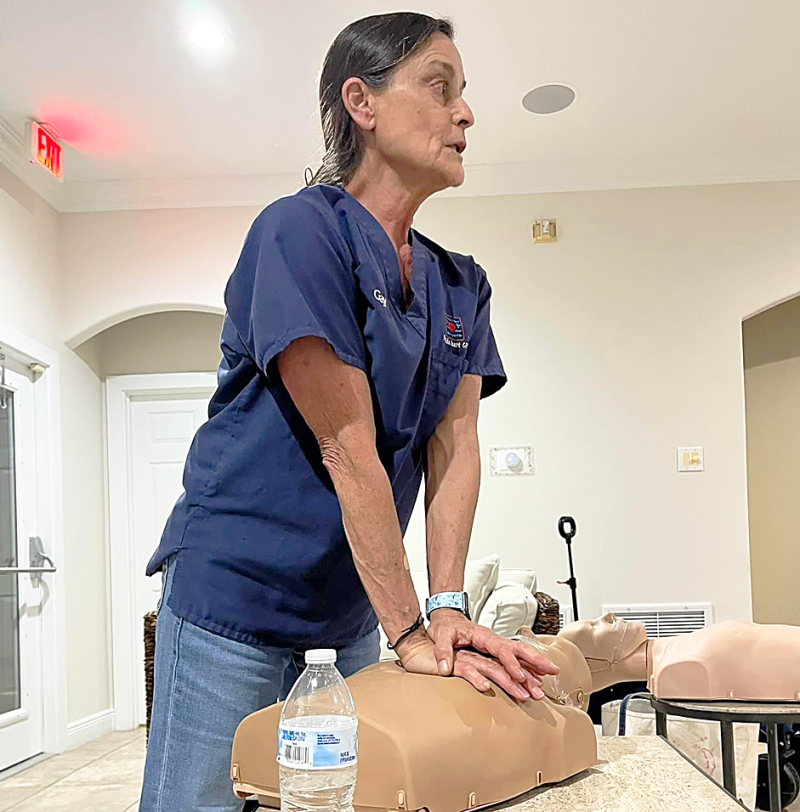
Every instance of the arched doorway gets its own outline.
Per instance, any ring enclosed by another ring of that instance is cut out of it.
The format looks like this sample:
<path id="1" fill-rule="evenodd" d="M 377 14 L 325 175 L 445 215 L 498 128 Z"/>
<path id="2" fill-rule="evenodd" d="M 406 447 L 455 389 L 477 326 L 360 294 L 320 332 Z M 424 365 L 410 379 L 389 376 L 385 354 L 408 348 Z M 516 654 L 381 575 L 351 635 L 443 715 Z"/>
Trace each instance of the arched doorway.
<path id="1" fill-rule="evenodd" d="M 143 616 L 155 608 L 160 592 L 160 577 L 145 578 L 145 565 L 156 546 L 169 512 L 182 490 L 182 476 L 186 455 L 197 428 L 207 419 L 208 402 L 214 390 L 220 355 L 219 341 L 223 318 L 221 312 L 157 309 L 153 312 L 118 319 L 75 347 L 75 351 L 103 382 L 105 395 L 105 445 L 107 460 L 109 590 L 112 639 L 114 721 L 116 729 L 130 729 L 145 722 Z"/>
<path id="2" fill-rule="evenodd" d="M 754 621 L 765 623 L 800 624 L 800 599 L 797 579 L 800 572 L 800 500 L 797 493 L 800 480 L 800 295 L 759 313 L 743 322 L 743 338 L 751 572 Z"/>
<path id="3" fill-rule="evenodd" d="M 179 309 L 175 310 L 158 310 L 150 313 L 128 316 L 97 332 L 76 346 L 75 351 L 101 379 L 117 375 L 212 371 L 217 368 L 220 357 L 219 340 L 223 318 L 222 312 Z"/>

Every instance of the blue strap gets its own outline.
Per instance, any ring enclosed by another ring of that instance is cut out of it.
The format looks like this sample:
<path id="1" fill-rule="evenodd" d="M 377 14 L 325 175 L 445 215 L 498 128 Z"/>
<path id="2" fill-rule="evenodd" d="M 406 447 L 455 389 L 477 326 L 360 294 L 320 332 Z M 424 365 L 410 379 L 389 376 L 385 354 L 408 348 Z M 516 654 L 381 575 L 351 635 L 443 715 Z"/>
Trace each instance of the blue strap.
<path id="1" fill-rule="evenodd" d="M 626 736 L 626 720 L 628 705 L 631 699 L 636 698 L 649 698 L 650 694 L 643 692 L 628 694 L 623 699 L 620 708 L 619 719 L 618 736 Z"/>

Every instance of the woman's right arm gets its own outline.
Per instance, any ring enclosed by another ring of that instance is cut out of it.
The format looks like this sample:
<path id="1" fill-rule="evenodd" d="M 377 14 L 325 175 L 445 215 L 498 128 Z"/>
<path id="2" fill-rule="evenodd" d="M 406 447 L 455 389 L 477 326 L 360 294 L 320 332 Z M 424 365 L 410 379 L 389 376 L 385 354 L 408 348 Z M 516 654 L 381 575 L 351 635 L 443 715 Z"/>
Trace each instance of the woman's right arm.
<path id="1" fill-rule="evenodd" d="M 363 371 L 340 360 L 328 342 L 321 338 L 309 336 L 294 341 L 276 357 L 278 372 L 293 402 L 318 441 L 324 464 L 330 475 L 340 503 L 345 531 L 361 581 L 389 640 L 394 641 L 418 619 L 420 608 L 405 561 L 403 542 L 390 482 L 378 455 L 370 386 Z M 498 661 L 470 651 L 460 651 L 456 653 L 453 674 L 466 680 L 479 690 L 485 690 L 485 677 L 516 697 L 520 687 Z M 406 670 L 416 673 L 439 675 L 433 641 L 422 628 L 409 636 L 397 647 L 396 652 Z M 538 688 L 538 681 L 530 674 L 527 686 L 529 693 Z"/>
<path id="2" fill-rule="evenodd" d="M 404 564 L 404 548 L 390 482 L 378 455 L 370 387 L 364 371 L 340 361 L 326 340 L 315 337 L 304 337 L 293 342 L 279 355 L 277 361 L 279 374 L 293 402 L 318 441 L 324 466 L 330 475 L 341 506 L 344 527 L 361 580 L 389 640 L 394 641 L 418 619 L 420 608 L 410 575 Z"/>

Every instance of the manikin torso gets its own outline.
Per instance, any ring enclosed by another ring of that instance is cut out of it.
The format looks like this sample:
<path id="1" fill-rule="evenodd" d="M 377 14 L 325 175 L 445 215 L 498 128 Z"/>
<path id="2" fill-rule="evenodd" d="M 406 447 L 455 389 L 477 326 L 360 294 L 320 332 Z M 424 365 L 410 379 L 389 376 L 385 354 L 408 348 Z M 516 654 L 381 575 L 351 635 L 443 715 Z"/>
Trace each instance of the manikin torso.
<path id="1" fill-rule="evenodd" d="M 647 656 L 649 689 L 657 696 L 666 699 L 777 701 L 800 701 L 800 626 L 762 625 L 753 623 L 726 621 L 684 636 L 649 641 Z"/>
<path id="2" fill-rule="evenodd" d="M 475 806 L 503 802 L 543 784 L 561 781 L 596 764 L 596 740 L 592 722 L 579 706 L 587 702 L 592 677 L 580 651 L 567 640 L 549 637 L 538 642 L 561 669 L 564 679 L 544 686 L 555 698 L 519 703 L 495 687 L 483 695 L 461 679 L 409 674 L 396 662 L 379 663 L 360 672 L 346 680 L 359 710 L 359 754 L 358 779 L 354 801 L 355 810 L 426 809 L 430 812 L 459 812 Z M 263 806 L 275 806 L 278 797 L 277 730 L 281 706 L 275 705 L 246 717 L 235 734 L 231 771 L 235 792 L 242 797 L 257 793 Z"/>

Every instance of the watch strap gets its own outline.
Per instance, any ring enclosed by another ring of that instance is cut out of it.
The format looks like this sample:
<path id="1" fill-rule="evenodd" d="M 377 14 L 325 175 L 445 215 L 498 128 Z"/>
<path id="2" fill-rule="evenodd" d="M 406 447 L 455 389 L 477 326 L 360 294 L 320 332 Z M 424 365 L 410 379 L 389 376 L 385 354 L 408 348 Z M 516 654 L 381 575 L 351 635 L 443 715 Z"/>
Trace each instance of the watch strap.
<path id="1" fill-rule="evenodd" d="M 426 616 L 430 620 L 431 613 L 437 609 L 445 608 L 452 609 L 462 612 L 467 618 L 471 620 L 469 609 L 469 599 L 467 591 L 459 592 L 445 592 L 434 594 L 426 600 Z"/>

